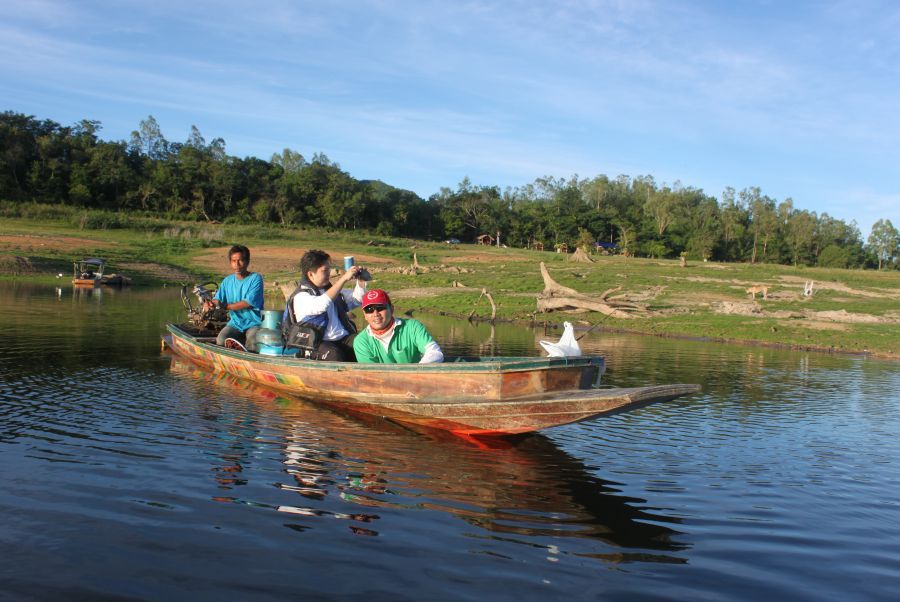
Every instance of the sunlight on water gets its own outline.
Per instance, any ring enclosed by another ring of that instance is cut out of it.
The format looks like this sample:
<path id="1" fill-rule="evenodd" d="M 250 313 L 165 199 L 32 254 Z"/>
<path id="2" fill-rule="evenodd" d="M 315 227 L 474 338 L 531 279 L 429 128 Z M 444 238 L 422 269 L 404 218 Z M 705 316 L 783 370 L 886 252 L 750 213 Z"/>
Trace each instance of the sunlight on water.
<path id="1" fill-rule="evenodd" d="M 468 440 L 436 432 L 419 432 L 379 418 L 343 414 L 159 353 L 163 323 L 182 319 L 176 290 L 94 293 L 16 286 L 0 294 L 0 318 L 10 329 L 0 353 L 0 452 L 3 462 L 0 541 L 18 561 L 0 567 L 0 587 L 14 598 L 186 598 L 190 591 L 202 598 L 261 599 L 346 596 L 363 593 L 402 599 L 610 597 L 756 599 L 770 594 L 783 599 L 880 598 L 900 584 L 896 562 L 900 528 L 897 486 L 900 368 L 877 360 L 590 332 L 581 340 L 582 350 L 607 357 L 606 383 L 621 386 L 677 382 L 700 382 L 703 394 L 509 440 Z M 506 325 L 474 325 L 418 314 L 449 353 L 540 355 L 537 340 L 557 340 L 561 331 Z"/>

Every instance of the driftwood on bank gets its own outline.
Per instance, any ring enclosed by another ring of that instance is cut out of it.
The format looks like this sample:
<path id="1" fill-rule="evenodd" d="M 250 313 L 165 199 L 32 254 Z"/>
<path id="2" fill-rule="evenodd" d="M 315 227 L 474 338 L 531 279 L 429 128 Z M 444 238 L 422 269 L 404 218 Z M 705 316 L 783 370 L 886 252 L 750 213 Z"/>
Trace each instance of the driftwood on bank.
<path id="1" fill-rule="evenodd" d="M 609 295 L 614 292 L 620 291 L 623 287 L 619 286 L 611 289 L 609 289 L 600 294 L 599 299 L 602 301 L 606 301 Z"/>
<path id="2" fill-rule="evenodd" d="M 496 319 L 497 307 L 492 295 L 488 292 L 486 288 L 482 288 L 481 296 L 476 300 L 476 304 L 482 297 L 486 297 L 490 304 L 492 309 L 490 321 L 493 325 Z M 468 318 L 471 322 L 475 317 L 476 311 L 474 308 L 470 313 Z"/>
<path id="3" fill-rule="evenodd" d="M 607 298 L 609 294 L 622 288 L 618 287 L 606 291 L 599 296 L 590 297 L 568 287 L 563 286 L 556 282 L 549 274 L 544 263 L 540 262 L 540 268 L 544 283 L 544 289 L 537 299 L 537 311 L 544 312 L 558 310 L 575 310 L 579 309 L 598 312 L 608 316 L 619 318 L 633 318 L 635 313 L 646 313 L 646 307 L 641 305 L 622 301 L 614 301 Z"/>

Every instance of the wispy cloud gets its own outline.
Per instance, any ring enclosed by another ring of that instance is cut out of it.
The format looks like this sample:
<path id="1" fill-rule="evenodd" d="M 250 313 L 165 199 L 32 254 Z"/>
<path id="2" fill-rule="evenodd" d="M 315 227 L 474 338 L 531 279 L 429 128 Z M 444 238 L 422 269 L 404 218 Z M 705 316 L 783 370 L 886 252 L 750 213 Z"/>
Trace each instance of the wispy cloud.
<path id="1" fill-rule="evenodd" d="M 459 2 L 359 0 L 323 3 L 274 0 L 261 9 L 241 1 L 156 2 L 112 1 L 79 4 L 44 0 L 24 3 L 0 2 L 0 91 L 37 105 L 12 107 L 26 111 L 100 119 L 111 136 L 126 136 L 147 114 L 154 114 L 173 138 L 196 123 L 207 136 L 224 136 L 232 153 L 265 157 L 288 146 L 306 153 L 324 150 L 353 173 L 357 170 L 426 195 L 465 176 L 484 177 L 484 184 L 523 184 L 542 175 L 646 173 L 719 192 L 722 184 L 763 186 L 804 206 L 804 198 L 842 219 L 855 214 L 858 199 L 831 191 L 846 190 L 848 178 L 870 191 L 867 203 L 887 211 L 898 187 L 895 169 L 898 159 L 900 71 L 900 7 L 880 0 L 779 3 L 686 3 L 663 0 L 562 0 L 558 2 L 463 0 Z"/>

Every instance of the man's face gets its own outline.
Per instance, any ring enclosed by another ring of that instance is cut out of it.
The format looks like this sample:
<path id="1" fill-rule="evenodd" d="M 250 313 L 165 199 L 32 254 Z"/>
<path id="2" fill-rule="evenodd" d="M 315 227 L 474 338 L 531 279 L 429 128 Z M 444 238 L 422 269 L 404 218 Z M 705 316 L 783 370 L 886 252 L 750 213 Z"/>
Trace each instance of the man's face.
<path id="1" fill-rule="evenodd" d="M 246 273 L 249 261 L 245 261 L 242 254 L 238 252 L 230 254 L 230 263 L 231 267 L 235 274 L 242 275 Z"/>
<path id="2" fill-rule="evenodd" d="M 383 330 L 389 325 L 392 318 L 392 306 L 388 305 L 376 305 L 368 305 L 363 311 L 365 319 L 370 326 L 376 330 Z"/>
<path id="3" fill-rule="evenodd" d="M 315 286 L 321 288 L 328 284 L 330 280 L 331 266 L 330 261 L 326 261 L 324 264 L 314 271 L 308 271 L 307 276 L 308 280 Z"/>

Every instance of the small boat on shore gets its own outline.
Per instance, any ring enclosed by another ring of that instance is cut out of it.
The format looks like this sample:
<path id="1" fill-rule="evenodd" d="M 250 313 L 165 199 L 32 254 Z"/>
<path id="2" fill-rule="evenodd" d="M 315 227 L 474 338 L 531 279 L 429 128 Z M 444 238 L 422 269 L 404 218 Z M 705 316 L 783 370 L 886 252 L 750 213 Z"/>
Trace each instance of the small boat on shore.
<path id="1" fill-rule="evenodd" d="M 162 343 L 176 354 L 212 370 L 224 372 L 309 400 L 338 406 L 342 409 L 381 416 L 408 423 L 470 435 L 506 435 L 530 432 L 628 410 L 698 392 L 699 385 L 675 384 L 628 388 L 597 388 L 606 366 L 602 357 L 451 357 L 437 364 L 368 364 L 316 361 L 286 356 L 271 356 L 217 346 L 213 337 L 200 337 L 192 326 L 169 324 Z"/>
<path id="2" fill-rule="evenodd" d="M 73 276 L 72 283 L 77 287 L 93 287 L 97 285 L 120 286 L 130 285 L 132 280 L 128 277 L 120 274 L 104 274 L 106 263 L 103 259 L 95 258 L 88 258 L 73 262 Z"/>
<path id="3" fill-rule="evenodd" d="M 79 261 L 73 262 L 73 276 L 72 283 L 76 286 L 87 286 L 92 287 L 101 283 L 105 266 L 105 261 L 97 258 L 86 258 Z"/>

